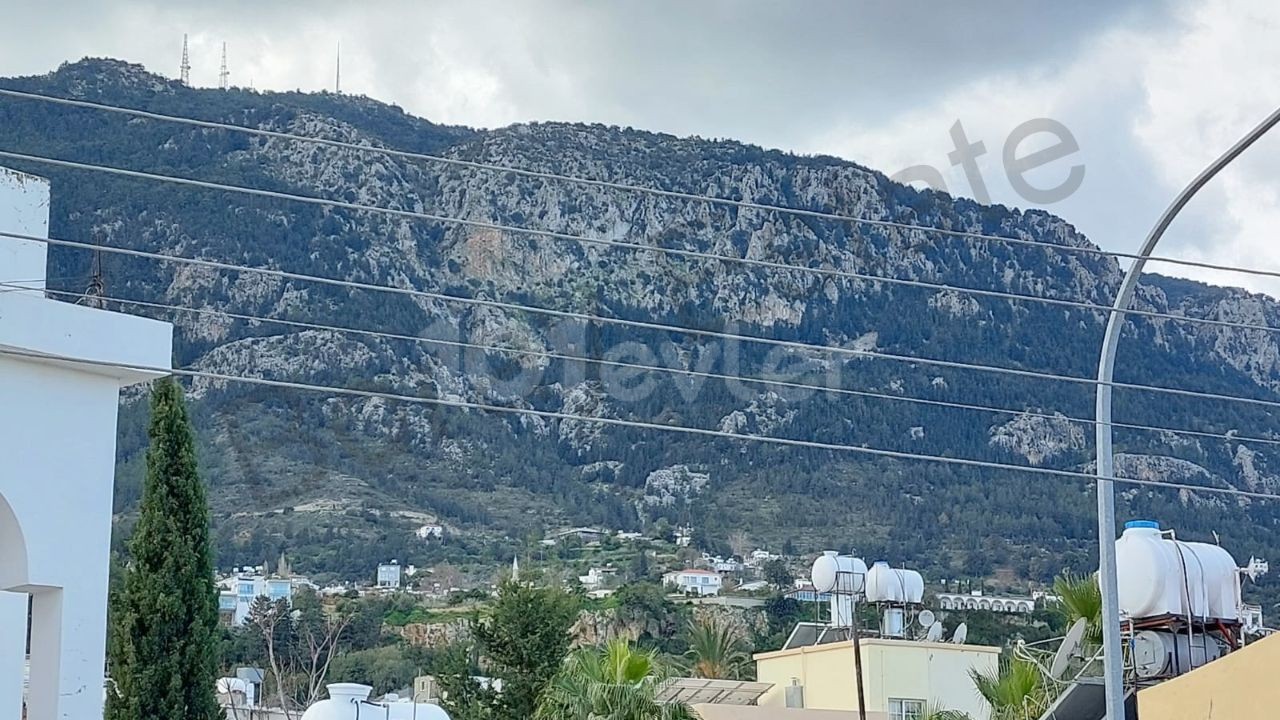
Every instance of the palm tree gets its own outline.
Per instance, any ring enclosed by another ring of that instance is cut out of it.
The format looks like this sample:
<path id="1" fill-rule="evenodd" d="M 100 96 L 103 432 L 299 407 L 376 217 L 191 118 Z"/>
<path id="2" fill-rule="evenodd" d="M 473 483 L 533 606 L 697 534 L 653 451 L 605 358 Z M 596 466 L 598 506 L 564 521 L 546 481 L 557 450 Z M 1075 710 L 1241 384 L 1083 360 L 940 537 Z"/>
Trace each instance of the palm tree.
<path id="1" fill-rule="evenodd" d="M 974 670 L 969 673 L 978 692 L 992 707 L 991 720 L 1037 720 L 1049 705 L 1050 695 L 1045 686 L 1041 672 L 1031 663 L 1015 657 L 1002 658 L 996 674 L 990 675 Z"/>
<path id="2" fill-rule="evenodd" d="M 1055 579 L 1053 587 L 1054 593 L 1060 598 L 1059 613 L 1063 615 L 1069 625 L 1082 618 L 1086 620 L 1086 630 L 1082 640 L 1085 645 L 1096 647 L 1102 643 L 1102 598 L 1096 579 L 1092 576 L 1078 576 L 1067 571 Z"/>
<path id="3" fill-rule="evenodd" d="M 616 638 L 602 648 L 585 648 L 570 654 L 564 665 L 544 691 L 534 715 L 535 720 L 692 720 L 693 715 L 686 705 L 677 703 L 665 704 L 657 700 L 657 692 L 668 675 L 653 651 L 635 648 L 626 639 Z"/>
<path id="4" fill-rule="evenodd" d="M 930 706 L 924 712 L 924 716 L 921 720 L 973 720 L 973 715 L 969 715 L 968 712 L 962 712 L 958 710 L 942 710 L 942 707 Z"/>
<path id="5" fill-rule="evenodd" d="M 694 677 L 713 679 L 742 679 L 749 664 L 749 657 L 742 637 L 731 625 L 711 618 L 699 621 L 690 619 L 688 630 L 689 648 L 686 652 L 688 672 Z"/>
<path id="6" fill-rule="evenodd" d="M 943 709 L 936 705 L 930 705 L 926 710 L 922 720 L 973 720 L 972 716 L 967 713 L 960 711 Z"/>

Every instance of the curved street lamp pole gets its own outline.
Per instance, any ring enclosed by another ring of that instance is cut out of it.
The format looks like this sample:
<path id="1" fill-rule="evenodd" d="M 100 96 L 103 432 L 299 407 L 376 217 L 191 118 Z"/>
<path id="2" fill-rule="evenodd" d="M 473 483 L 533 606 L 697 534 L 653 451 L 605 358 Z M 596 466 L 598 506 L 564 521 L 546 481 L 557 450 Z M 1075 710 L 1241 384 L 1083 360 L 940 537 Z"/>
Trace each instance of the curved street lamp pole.
<path id="1" fill-rule="evenodd" d="M 1280 121 L 1280 108 L 1268 117 L 1198 175 L 1174 200 L 1148 235 L 1139 253 L 1123 280 L 1110 313 L 1101 349 L 1096 390 L 1096 455 L 1100 582 L 1103 608 L 1104 670 L 1107 720 L 1125 720 L 1124 693 L 1116 567 L 1113 447 L 1112 442 L 1112 382 L 1117 346 L 1127 311 L 1146 261 L 1170 224 L 1192 197 L 1221 170 Z"/>

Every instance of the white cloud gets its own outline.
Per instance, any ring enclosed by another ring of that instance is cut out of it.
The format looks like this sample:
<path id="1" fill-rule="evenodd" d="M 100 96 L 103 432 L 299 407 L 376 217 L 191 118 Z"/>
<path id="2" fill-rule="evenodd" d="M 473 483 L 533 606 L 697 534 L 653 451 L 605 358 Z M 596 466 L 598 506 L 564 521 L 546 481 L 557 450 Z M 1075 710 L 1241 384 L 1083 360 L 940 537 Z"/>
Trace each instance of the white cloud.
<path id="1" fill-rule="evenodd" d="M 1140 70 L 1147 103 L 1136 125 L 1135 139 L 1142 144 L 1153 176 L 1172 192 L 1189 182 L 1199 171 L 1280 105 L 1280 47 L 1274 40 L 1280 33 L 1280 8 L 1273 1 L 1213 2 L 1188 6 L 1188 19 L 1178 36 L 1155 46 L 1142 60 Z M 1276 230 L 1280 223 L 1280 133 L 1279 128 L 1261 140 L 1220 175 L 1185 211 L 1190 219 L 1170 231 L 1169 247 L 1186 258 L 1221 264 L 1280 269 L 1280 245 Z M 1195 276 L 1214 282 L 1247 286 L 1277 294 L 1280 283 L 1234 274 L 1204 271 Z"/>

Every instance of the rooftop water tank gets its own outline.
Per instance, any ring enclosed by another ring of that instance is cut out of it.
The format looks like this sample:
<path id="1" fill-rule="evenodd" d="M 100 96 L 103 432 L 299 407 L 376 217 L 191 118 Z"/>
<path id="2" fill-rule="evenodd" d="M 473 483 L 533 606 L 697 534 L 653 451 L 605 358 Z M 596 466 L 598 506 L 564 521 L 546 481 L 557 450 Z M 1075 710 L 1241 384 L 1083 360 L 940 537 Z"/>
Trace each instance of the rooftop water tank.
<path id="1" fill-rule="evenodd" d="M 1240 591 L 1239 576 L 1234 558 L 1220 546 L 1203 543 L 1175 541 L 1162 536 L 1158 524 L 1150 521 L 1127 522 L 1124 531 L 1116 543 L 1117 571 L 1117 588 L 1120 610 L 1132 618 L 1148 618 L 1168 615 L 1185 616 L 1189 614 L 1194 618 L 1236 621 L 1239 615 Z"/>
<path id="2" fill-rule="evenodd" d="M 373 690 L 370 686 L 353 683 L 336 683 L 328 685 L 329 699 L 317 702 L 307 709 L 302 716 L 302 720 L 359 720 L 363 718 L 376 718 L 380 720 L 449 720 L 449 715 L 439 706 L 428 703 L 414 703 L 407 699 L 381 703 L 368 702 L 369 693 Z"/>
<path id="3" fill-rule="evenodd" d="M 886 561 L 876 561 L 868 571 L 865 584 L 865 597 L 868 602 L 922 603 L 924 586 L 923 577 L 916 571 L 890 567 Z"/>
<path id="4" fill-rule="evenodd" d="M 824 551 L 823 555 L 816 558 L 811 571 L 811 579 L 817 592 L 830 592 L 834 591 L 847 594 L 855 594 L 863 590 L 865 577 L 868 571 L 866 564 L 862 559 L 845 555 L 840 555 L 835 551 Z"/>
<path id="5" fill-rule="evenodd" d="M 371 686 L 354 683 L 334 683 L 327 686 L 329 699 L 320 701 L 313 704 L 303 713 L 302 720 L 355 720 L 357 716 L 357 705 L 367 701 L 369 694 L 372 690 Z"/>

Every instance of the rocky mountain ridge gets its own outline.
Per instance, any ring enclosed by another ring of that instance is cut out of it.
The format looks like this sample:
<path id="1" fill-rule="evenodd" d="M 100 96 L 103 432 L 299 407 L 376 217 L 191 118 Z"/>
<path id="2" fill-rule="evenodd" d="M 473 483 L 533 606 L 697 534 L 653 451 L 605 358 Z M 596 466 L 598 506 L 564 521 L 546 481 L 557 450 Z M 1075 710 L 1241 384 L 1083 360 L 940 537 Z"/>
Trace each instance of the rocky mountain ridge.
<path id="1" fill-rule="evenodd" d="M 782 340 L 1091 377 L 1103 325 L 1102 312 L 663 254 L 656 247 L 1108 305 L 1122 273 L 1067 222 L 1044 212 L 992 207 L 896 185 L 879 173 L 836 158 L 800 157 L 731 142 L 674 137 L 615 127 L 545 123 L 482 131 L 438 126 L 363 97 L 189 89 L 119 61 L 85 60 L 41 77 L 0 80 L 7 87 L 462 159 L 857 217 L 1036 240 L 1087 251 L 1065 251 L 688 201 L 113 116 L 26 101 L 0 101 L 0 146 L 20 151 L 627 243 L 623 248 L 30 167 L 54 180 L 54 235 L 444 294 Z M 1075 481 L 688 437 L 588 423 L 280 391 L 196 380 L 192 385 L 223 555 L 252 560 L 306 547 L 316 569 L 352 574 L 369 553 L 507 556 L 528 536 L 555 525 L 593 523 L 629 530 L 660 521 L 696 525 L 712 545 L 744 527 L 762 543 L 851 546 L 955 576 L 1009 566 L 1031 578 L 1088 562 L 1089 488 Z M 155 312 L 179 326 L 175 363 L 204 370 L 761 435 L 1079 470 L 1091 461 L 1091 427 L 1067 419 L 1093 416 L 1090 387 L 827 352 L 809 352 L 610 324 L 587 324 L 452 302 L 189 268 L 103 255 L 110 296 L 529 351 L 535 357 L 185 313 Z M 1120 380 L 1270 399 L 1280 391 L 1280 344 L 1275 333 L 1137 317 L 1122 342 Z M 1280 492 L 1271 444 L 1118 429 L 1119 468 L 1141 478 Z M 1193 534 L 1215 530 L 1260 554 L 1275 546 L 1278 514 L 1271 505 L 1211 494 L 1131 488 L 1123 513 L 1156 516 Z M 1269 408 L 1118 390 L 1118 421 L 1280 439 Z M 1280 325 L 1280 305 L 1266 296 L 1150 275 L 1138 293 L 1137 308 L 1197 317 Z M 731 375 L 755 375 L 890 394 L 1009 408 L 999 415 L 660 373 L 624 378 L 597 365 L 548 359 L 548 352 Z M 131 401 L 123 407 L 119 507 L 125 524 L 138 484 L 141 409 Z M 439 517 L 470 539 L 449 550 L 421 548 L 390 514 L 399 508 Z M 80 291 L 90 255 L 55 249 L 50 273 Z M 1025 411 L 1062 413 L 1060 421 L 1024 415 Z"/>

